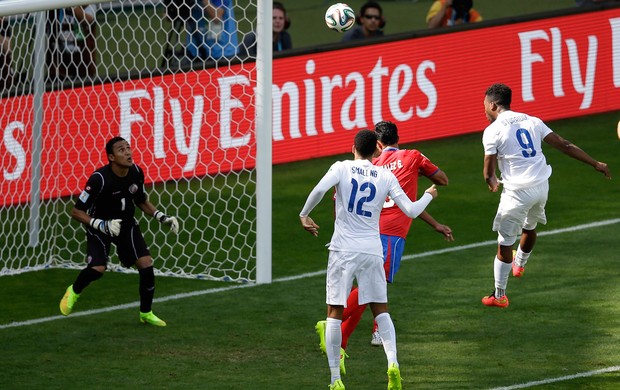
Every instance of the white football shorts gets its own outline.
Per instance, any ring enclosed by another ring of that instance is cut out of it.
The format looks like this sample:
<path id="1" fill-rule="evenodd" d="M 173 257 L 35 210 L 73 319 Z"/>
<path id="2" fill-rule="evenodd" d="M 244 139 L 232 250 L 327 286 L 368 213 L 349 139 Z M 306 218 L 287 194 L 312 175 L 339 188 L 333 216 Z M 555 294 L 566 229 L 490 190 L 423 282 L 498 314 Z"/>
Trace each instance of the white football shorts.
<path id="1" fill-rule="evenodd" d="M 383 267 L 383 260 L 381 256 L 354 252 L 330 251 L 329 254 L 326 281 L 326 303 L 330 305 L 344 305 L 346 308 L 346 302 L 353 284 L 353 280 L 356 279 L 359 290 L 358 301 L 360 305 L 368 303 L 387 303 L 387 284 L 385 274 Z"/>
<path id="2" fill-rule="evenodd" d="M 493 224 L 493 231 L 498 232 L 498 244 L 504 246 L 510 246 L 514 244 L 520 236 L 522 229 L 531 230 L 535 229 L 538 223 L 546 224 L 545 206 L 548 197 L 549 183 L 546 181 L 531 188 L 514 190 L 503 189 L 498 208 Z"/>

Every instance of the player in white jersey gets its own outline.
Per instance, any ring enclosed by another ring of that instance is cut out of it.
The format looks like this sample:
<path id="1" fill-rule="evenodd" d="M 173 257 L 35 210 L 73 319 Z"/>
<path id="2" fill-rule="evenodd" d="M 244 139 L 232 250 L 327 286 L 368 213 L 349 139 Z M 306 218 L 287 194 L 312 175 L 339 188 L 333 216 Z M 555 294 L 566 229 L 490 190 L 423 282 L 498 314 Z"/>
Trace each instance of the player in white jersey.
<path id="1" fill-rule="evenodd" d="M 411 202 L 402 189 L 393 173 L 384 168 L 373 165 L 371 160 L 377 149 L 377 136 L 374 131 L 362 130 L 355 135 L 353 150 L 354 159 L 334 163 L 308 196 L 300 216 L 301 223 L 305 230 L 317 237 L 319 227 L 308 215 L 332 187 L 336 186 L 336 211 L 334 231 L 330 244 L 326 283 L 327 314 L 325 335 L 327 356 L 331 374 L 331 389 L 344 389 L 340 374 L 341 319 L 354 278 L 359 287 L 359 304 L 369 304 L 375 317 L 388 361 L 388 389 L 402 389 L 397 357 L 395 329 L 387 308 L 387 286 L 383 262 L 383 251 L 379 233 L 379 217 L 387 195 L 411 218 L 417 217 L 437 194 L 436 188 L 432 185 L 417 202 Z"/>
<path id="2" fill-rule="evenodd" d="M 484 101 L 485 113 L 490 124 L 483 132 L 483 144 L 485 153 L 483 173 L 490 192 L 498 192 L 500 182 L 503 187 L 497 212 L 493 224 L 493 231 L 498 231 L 498 250 L 494 262 L 495 289 L 492 294 L 483 298 L 482 303 L 488 306 L 508 307 L 509 302 L 505 292 L 510 269 L 515 277 L 521 277 L 536 240 L 536 223 L 546 223 L 545 206 L 549 190 L 548 180 L 552 171 L 543 154 L 542 147 L 543 141 L 567 155 L 591 166 L 611 180 L 610 171 L 605 163 L 595 160 L 580 148 L 555 133 L 538 118 L 510 110 L 512 90 L 504 84 L 493 84 L 486 90 Z M 513 251 L 513 247 L 518 237 L 520 240 L 517 251 Z M 498 168 L 501 174 L 501 180 L 495 175 Z"/>

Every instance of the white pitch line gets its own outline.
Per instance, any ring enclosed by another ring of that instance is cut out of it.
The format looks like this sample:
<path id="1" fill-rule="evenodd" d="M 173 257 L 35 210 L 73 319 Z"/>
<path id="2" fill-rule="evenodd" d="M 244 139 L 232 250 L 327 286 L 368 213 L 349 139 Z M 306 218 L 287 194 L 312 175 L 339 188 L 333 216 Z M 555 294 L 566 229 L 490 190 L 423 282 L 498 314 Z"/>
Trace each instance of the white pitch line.
<path id="1" fill-rule="evenodd" d="M 403 260 L 426 257 L 446 253 L 458 251 L 490 245 L 497 245 L 497 240 L 492 240 L 454 247 L 408 255 L 402 257 Z M 554 235 L 568 232 L 572 232 L 615 224 L 620 222 L 620 218 L 613 219 L 578 225 L 570 227 L 540 232 L 539 231 L 538 236 Z"/>
<path id="2" fill-rule="evenodd" d="M 606 368 L 580 373 L 561 377 L 537 381 L 529 382 L 522 384 L 514 385 L 503 387 L 498 387 L 490 390 L 506 390 L 521 389 L 534 386 L 542 385 L 574 379 L 594 376 L 600 374 L 615 372 L 620 371 L 620 366 L 613 366 Z"/>
<path id="3" fill-rule="evenodd" d="M 177 294 L 154 299 L 154 302 L 163 302 L 180 299 L 192 297 L 245 288 L 253 287 L 258 285 L 252 284 L 244 284 L 240 285 L 235 285 L 227 287 L 217 288 L 202 290 L 186 293 Z M 135 302 L 103 308 L 76 312 L 71 314 L 71 317 L 80 317 L 132 308 L 139 307 L 140 303 L 137 301 Z M 60 315 L 48 317 L 18 322 L 14 322 L 6 324 L 0 325 L 0 330 L 10 328 L 26 326 L 58 320 L 66 319 L 67 317 Z"/>
<path id="4" fill-rule="evenodd" d="M 521 389 L 534 386 L 592 376 L 600 374 L 620 371 L 620 365 L 606 368 L 562 377 L 531 382 L 504 387 L 495 388 L 490 390 L 506 390 Z M 226 287 L 201 290 L 188 293 L 177 294 L 155 299 L 154 302 L 162 302 L 234 290 L 260 286 L 255 284 L 245 284 Z M 402 260 L 407 260 L 417 258 L 429 257 L 434 255 L 464 250 L 484 246 L 495 245 L 497 241 L 485 241 L 472 244 L 465 245 L 444 249 L 403 256 Z M 599 227 L 620 223 L 620 219 L 612 219 L 608 220 L 585 224 L 538 233 L 540 236 L 553 235 Z M 104 308 L 77 312 L 71 315 L 73 317 L 79 317 L 109 312 L 131 308 L 139 307 L 139 302 L 131 303 Z M 0 325 L 0 330 L 5 329 L 33 325 L 67 318 L 58 314 L 57 316 L 48 317 Z M 326 274 L 324 270 L 275 279 L 274 278 L 273 283 L 278 283 L 297 280 Z"/>
<path id="5" fill-rule="evenodd" d="M 172 295 L 154 299 L 154 302 L 163 302 L 205 295 L 245 288 L 257 287 L 261 285 L 253 284 L 241 284 L 227 287 L 206 289 L 192 292 Z M 430 251 L 409 255 L 403 256 L 403 260 L 418 258 L 428 257 L 440 254 L 459 251 L 484 246 L 495 245 L 496 241 L 486 241 L 443 249 Z M 620 218 L 618 218 L 558 229 L 539 233 L 539 236 L 552 235 L 583 230 L 615 224 L 620 222 Z M 134 302 L 105 308 L 81 311 L 71 314 L 71 317 L 77 317 L 86 316 L 139 307 L 139 301 Z M 33 325 L 52 321 L 66 319 L 61 315 L 9 323 L 0 325 L 0 330 L 11 328 Z M 274 278 L 273 283 L 279 283 L 308 278 L 325 274 L 325 270 L 302 274 L 275 279 Z"/>

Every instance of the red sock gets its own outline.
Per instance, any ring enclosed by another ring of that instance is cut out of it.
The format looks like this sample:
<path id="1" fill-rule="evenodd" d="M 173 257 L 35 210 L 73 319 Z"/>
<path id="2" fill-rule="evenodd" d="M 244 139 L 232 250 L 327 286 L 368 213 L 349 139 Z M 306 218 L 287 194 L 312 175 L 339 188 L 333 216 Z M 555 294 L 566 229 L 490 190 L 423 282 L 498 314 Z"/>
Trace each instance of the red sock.
<path id="1" fill-rule="evenodd" d="M 358 305 L 358 287 L 353 287 L 347 300 L 347 306 L 344 310 L 343 315 L 343 320 L 341 325 L 342 339 L 341 347 L 345 349 L 349 338 L 357 326 L 367 306 L 366 304 L 362 305 Z"/>

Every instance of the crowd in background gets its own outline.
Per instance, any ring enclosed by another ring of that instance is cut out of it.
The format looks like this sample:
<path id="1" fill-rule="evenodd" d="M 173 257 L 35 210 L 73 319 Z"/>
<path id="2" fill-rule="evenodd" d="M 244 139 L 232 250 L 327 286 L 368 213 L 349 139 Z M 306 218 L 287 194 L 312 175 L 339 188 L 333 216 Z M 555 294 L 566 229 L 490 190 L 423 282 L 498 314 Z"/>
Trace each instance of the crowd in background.
<path id="1" fill-rule="evenodd" d="M 256 31 L 245 32 L 240 42 L 237 21 L 235 17 L 235 5 L 233 0 L 162 0 L 165 7 L 164 16 L 172 27 L 168 35 L 161 66 L 164 70 L 224 59 L 256 58 Z M 45 58 L 48 80 L 56 80 L 60 82 L 93 79 L 97 77 L 98 54 L 96 45 L 98 30 L 96 15 L 99 5 L 88 5 L 52 10 L 47 13 L 46 34 L 48 40 Z M 11 24 L 9 18 L 0 18 L 0 91 L 4 92 L 15 84 L 14 69 L 11 46 L 12 36 Z M 293 46 L 291 35 L 287 32 L 291 22 L 284 4 L 274 0 L 273 5 L 273 52 L 290 50 Z"/>
<path id="2" fill-rule="evenodd" d="M 171 26 L 160 65 L 162 69 L 172 69 L 224 59 L 238 59 L 256 58 L 256 31 L 239 31 L 234 0 L 159 0 L 165 7 L 164 16 Z M 46 27 L 48 41 L 46 59 L 48 77 L 62 82 L 97 78 L 98 57 L 96 45 L 98 30 L 96 15 L 99 5 L 87 5 L 48 11 Z M 482 21 L 484 17 L 475 9 L 473 0 L 433 0 L 430 4 L 425 20 L 428 28 L 443 28 Z M 356 26 L 342 35 L 342 42 L 383 37 L 387 19 L 378 1 L 368 1 L 361 6 L 356 16 Z M 18 77 L 13 63 L 11 26 L 8 18 L 0 18 L 0 92 L 8 89 Z M 293 49 L 293 38 L 288 31 L 291 21 L 284 3 L 273 1 L 273 53 Z M 620 0 L 576 0 L 575 5 L 582 6 L 619 2 Z"/>

